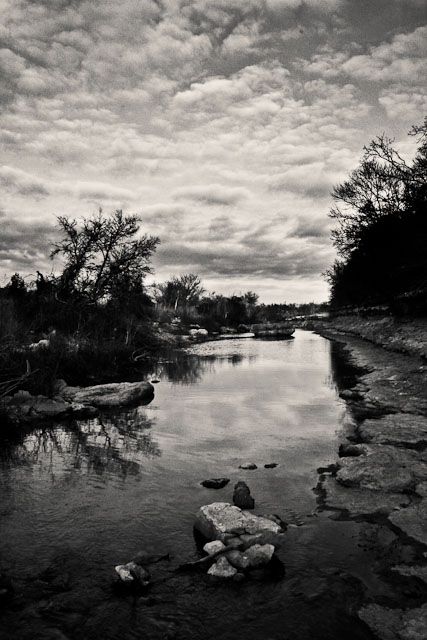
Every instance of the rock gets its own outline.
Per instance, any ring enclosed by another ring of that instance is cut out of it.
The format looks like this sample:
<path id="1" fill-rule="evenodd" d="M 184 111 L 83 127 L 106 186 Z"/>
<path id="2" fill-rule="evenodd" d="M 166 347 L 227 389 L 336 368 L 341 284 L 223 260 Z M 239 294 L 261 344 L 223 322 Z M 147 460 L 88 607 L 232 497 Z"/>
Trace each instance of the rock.
<path id="1" fill-rule="evenodd" d="M 226 478 L 211 478 L 213 479 L 208 479 L 201 482 L 200 484 L 205 487 L 208 488 L 216 489 L 220 489 L 227 485 L 230 481 L 230 479 Z"/>
<path id="2" fill-rule="evenodd" d="M 278 463 L 272 462 L 274 463 L 270 463 L 264 464 L 264 468 L 268 469 L 272 468 L 276 468 L 278 465 Z"/>
<path id="3" fill-rule="evenodd" d="M 246 470 L 253 470 L 257 469 L 257 465 L 255 463 L 251 462 L 246 462 L 239 465 L 240 470 L 241 469 Z"/>
<path id="4" fill-rule="evenodd" d="M 131 584 L 136 582 L 142 586 L 147 586 L 149 583 L 149 574 L 141 565 L 136 564 L 133 560 L 124 565 L 119 565 L 114 568 L 116 572 L 119 576 L 122 582 L 126 584 Z"/>
<path id="5" fill-rule="evenodd" d="M 271 544 L 263 544 L 265 545 L 255 544 L 244 551 L 233 550 L 226 553 L 226 557 L 233 566 L 240 570 L 247 570 L 263 566 L 269 563 L 274 553 L 275 547 Z"/>
<path id="6" fill-rule="evenodd" d="M 230 564 L 228 560 L 224 557 L 220 557 L 210 568 L 207 573 L 212 576 L 218 578 L 229 579 L 234 577 L 237 573 L 237 569 Z"/>
<path id="7" fill-rule="evenodd" d="M 371 604 L 361 609 L 358 615 L 371 629 L 381 640 L 424 640 L 427 636 L 427 603 L 417 608 L 403 610 L 401 609 L 392 609 L 375 604 Z"/>
<path id="8" fill-rule="evenodd" d="M 410 537 L 426 545 L 427 545 L 427 499 L 423 499 L 418 503 L 396 512 L 391 513 L 388 517 L 391 522 Z"/>
<path id="9" fill-rule="evenodd" d="M 227 544 L 227 539 L 234 536 L 251 535 L 257 535 L 256 539 L 250 540 L 251 543 L 268 544 L 279 546 L 284 537 L 284 531 L 278 524 L 266 518 L 257 516 L 244 511 L 237 507 L 228 503 L 223 503 L 218 502 L 203 506 L 197 512 L 194 526 L 205 537 L 210 540 L 220 540 Z"/>
<path id="10" fill-rule="evenodd" d="M 148 381 L 113 383 L 92 386 L 84 388 L 76 387 L 67 387 L 62 390 L 63 397 L 67 400 L 85 405 L 90 405 L 101 408 L 118 407 L 139 403 L 144 400 L 152 398 L 154 391 L 153 387 Z"/>
<path id="11" fill-rule="evenodd" d="M 198 328 L 200 329 L 191 329 L 189 330 L 189 334 L 192 339 L 197 339 L 204 338 L 208 337 L 209 333 L 207 329 L 202 328 Z"/>
<path id="12" fill-rule="evenodd" d="M 358 392 L 351 389 L 345 389 L 339 393 L 339 397 L 346 400 L 358 399 L 360 398 L 360 394 Z"/>
<path id="13" fill-rule="evenodd" d="M 99 411 L 97 408 L 90 405 L 85 405 L 80 403 L 72 402 L 70 406 L 70 410 L 74 418 L 79 419 L 85 419 L 99 416 Z"/>
<path id="14" fill-rule="evenodd" d="M 339 457 L 357 457 L 366 453 L 366 448 L 362 445 L 357 445 L 348 443 L 344 443 L 339 445 Z"/>
<path id="15" fill-rule="evenodd" d="M 427 565 L 419 566 L 397 565 L 398 566 L 392 567 L 392 571 L 399 573 L 401 575 L 411 577 L 415 577 L 421 580 L 427 584 Z"/>
<path id="16" fill-rule="evenodd" d="M 131 572 L 129 568 L 126 567 L 126 565 L 117 565 L 116 567 L 115 565 L 115 570 L 119 577 L 122 582 L 126 584 L 130 584 L 134 582 L 134 577 Z"/>
<path id="17" fill-rule="evenodd" d="M 276 323 L 266 323 L 256 324 L 252 325 L 250 329 L 255 335 L 255 337 L 287 337 L 291 336 L 295 332 L 295 328 L 289 323 L 283 322 L 278 322 Z"/>
<path id="18" fill-rule="evenodd" d="M 351 517 L 373 514 L 388 514 L 395 509 L 399 509 L 409 504 L 409 500 L 408 496 L 397 493 L 389 493 L 357 488 L 348 488 L 341 485 L 332 477 L 328 475 L 321 484 L 321 487 L 325 493 L 324 502 L 328 508 L 346 510 Z"/>
<path id="19" fill-rule="evenodd" d="M 342 485 L 394 492 L 400 492 L 414 489 L 415 485 L 421 481 L 427 479 L 427 461 L 423 456 L 415 451 L 386 445 L 371 445 L 366 447 L 369 454 L 356 457 L 348 457 L 340 458 L 337 463 L 339 468 L 336 478 Z"/>
<path id="20" fill-rule="evenodd" d="M 370 419 L 363 422 L 357 430 L 364 441 L 369 442 L 394 445 L 408 444 L 415 445 L 423 445 L 427 444 L 427 418 L 423 416 L 400 413 L 385 416 L 376 420 Z"/>
<path id="21" fill-rule="evenodd" d="M 212 555 L 219 552 L 226 548 L 226 546 L 222 541 L 218 540 L 214 540 L 205 544 L 203 547 L 203 549 L 208 555 Z"/>
<path id="22" fill-rule="evenodd" d="M 238 507 L 242 509 L 253 509 L 255 506 L 255 499 L 251 496 L 249 486 L 243 481 L 238 481 L 234 487 L 233 498 L 233 503 Z"/>

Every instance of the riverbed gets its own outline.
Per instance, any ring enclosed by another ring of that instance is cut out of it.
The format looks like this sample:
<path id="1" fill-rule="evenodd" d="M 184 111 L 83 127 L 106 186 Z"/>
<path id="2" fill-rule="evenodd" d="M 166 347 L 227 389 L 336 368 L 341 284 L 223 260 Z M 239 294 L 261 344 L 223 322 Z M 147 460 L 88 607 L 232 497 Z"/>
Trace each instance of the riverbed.
<path id="1" fill-rule="evenodd" d="M 337 639 L 366 640 L 373 638 L 367 626 L 356 617 L 359 606 L 371 597 L 391 598 L 393 588 L 374 571 L 379 549 L 388 540 L 389 530 L 374 523 L 337 519 L 337 514 L 319 508 L 318 469 L 336 461 L 338 447 L 353 421 L 338 393 L 352 375 L 338 346 L 312 332 L 297 330 L 294 338 L 285 340 L 234 339 L 198 345 L 169 360 L 153 363 L 151 377 L 159 380 L 151 404 L 122 412 L 104 413 L 97 419 L 37 426 L 2 444 L 0 474 L 0 570 L 12 579 L 15 592 L 0 619 L 0 637 L 25 639 L 122 638 L 205 638 L 271 640 Z M 233 486 L 239 479 L 247 482 L 255 499 L 255 514 L 276 514 L 288 524 L 285 543 L 278 553 L 276 570 L 269 576 L 255 577 L 242 583 L 216 583 L 202 572 L 176 573 L 177 564 L 200 557 L 193 531 L 194 514 L 201 505 L 216 501 L 231 502 Z M 152 586 L 145 594 L 117 588 L 113 566 L 129 561 L 140 550 L 169 557 L 151 566 Z M 217 491 L 200 486 L 202 479 L 228 477 L 231 483 Z M 257 464 L 254 470 L 238 469 L 244 461 Z"/>

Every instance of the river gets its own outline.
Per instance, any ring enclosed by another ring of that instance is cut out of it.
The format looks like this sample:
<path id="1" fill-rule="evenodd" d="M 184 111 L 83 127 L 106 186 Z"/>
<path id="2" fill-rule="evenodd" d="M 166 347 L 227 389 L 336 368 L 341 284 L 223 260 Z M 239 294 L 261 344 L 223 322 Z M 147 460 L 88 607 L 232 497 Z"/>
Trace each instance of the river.
<path id="1" fill-rule="evenodd" d="M 366 640 L 373 637 L 356 615 L 360 600 L 382 589 L 373 573 L 368 524 L 338 520 L 329 512 L 317 509 L 318 468 L 333 463 L 349 417 L 337 390 L 346 371 L 342 356 L 332 343 L 310 332 L 297 330 L 294 338 L 286 340 L 234 339 L 201 344 L 170 360 L 156 363 L 152 372 L 159 380 L 152 403 L 127 411 L 105 414 L 99 418 L 34 428 L 2 443 L 0 466 L 0 570 L 14 579 L 15 595 L 0 618 L 0 637 L 27 639 L 146 638 L 289 640 Z M 193 531 L 194 514 L 201 505 L 216 501 L 232 502 L 232 489 L 237 480 L 245 480 L 251 489 L 257 514 L 277 514 L 290 525 L 282 548 L 278 552 L 280 570 L 270 576 L 239 583 L 214 583 L 203 572 L 175 573 L 178 563 L 199 558 Z M 153 584 L 148 595 L 118 589 L 114 582 L 114 566 L 128 561 L 140 550 L 170 556 L 151 567 Z M 199 484 L 203 479 L 226 476 L 231 482 L 221 490 L 206 489 Z M 242 462 L 255 462 L 257 470 L 238 469 Z M 276 468 L 263 467 L 276 462 Z"/>

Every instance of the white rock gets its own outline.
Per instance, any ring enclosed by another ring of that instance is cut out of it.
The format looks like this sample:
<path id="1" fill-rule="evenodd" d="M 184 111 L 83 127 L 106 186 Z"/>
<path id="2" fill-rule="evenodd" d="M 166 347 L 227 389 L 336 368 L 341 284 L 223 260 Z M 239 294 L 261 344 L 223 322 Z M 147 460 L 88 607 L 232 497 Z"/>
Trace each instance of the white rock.
<path id="1" fill-rule="evenodd" d="M 206 543 L 203 548 L 203 549 L 208 555 L 212 555 L 216 553 L 225 549 L 225 545 L 222 541 L 218 540 L 214 540 L 214 541 Z"/>
<path id="2" fill-rule="evenodd" d="M 241 536 L 247 534 L 254 537 L 249 539 L 248 546 L 253 543 L 278 545 L 282 542 L 284 535 L 283 529 L 276 523 L 266 518 L 254 515 L 235 506 L 228 503 L 222 503 L 218 502 L 207 505 L 201 507 L 196 515 L 195 528 L 209 540 L 219 540 L 226 542 L 230 535 L 234 535 Z"/>
<path id="3" fill-rule="evenodd" d="M 118 575 L 122 581 L 122 582 L 127 583 L 132 583 L 134 580 L 134 578 L 130 571 L 131 570 L 125 566 L 127 565 L 117 565 L 116 567 L 115 565 L 115 570 Z"/>
<path id="4" fill-rule="evenodd" d="M 212 576 L 228 579 L 233 578 L 233 576 L 237 574 L 237 569 L 231 565 L 225 557 L 220 557 L 210 568 L 207 573 Z"/>

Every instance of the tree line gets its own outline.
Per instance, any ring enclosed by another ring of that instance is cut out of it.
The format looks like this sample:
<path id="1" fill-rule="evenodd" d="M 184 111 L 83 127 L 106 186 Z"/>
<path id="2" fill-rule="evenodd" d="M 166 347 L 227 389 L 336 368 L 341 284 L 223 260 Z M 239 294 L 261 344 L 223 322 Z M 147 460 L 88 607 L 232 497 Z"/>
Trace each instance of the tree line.
<path id="1" fill-rule="evenodd" d="M 331 236 L 339 257 L 326 273 L 331 289 L 331 303 L 333 307 L 386 304 L 396 312 L 426 313 L 427 309 L 427 214 L 426 210 L 427 190 L 427 117 L 421 126 L 413 126 L 409 134 L 417 139 L 417 149 L 413 162 L 407 163 L 394 147 L 392 140 L 383 135 L 376 138 L 366 147 L 360 164 L 343 183 L 335 187 L 332 193 L 335 204 L 329 216 L 338 223 Z"/>

